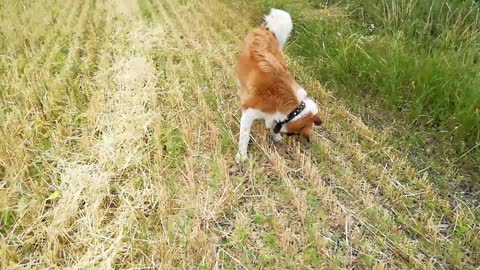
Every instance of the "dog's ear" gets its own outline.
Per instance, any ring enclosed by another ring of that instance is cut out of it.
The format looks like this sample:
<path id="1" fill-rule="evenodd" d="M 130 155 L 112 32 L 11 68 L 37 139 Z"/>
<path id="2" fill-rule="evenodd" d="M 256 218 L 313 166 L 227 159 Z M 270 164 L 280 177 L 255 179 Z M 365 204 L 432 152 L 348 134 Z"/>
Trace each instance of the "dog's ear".
<path id="1" fill-rule="evenodd" d="M 318 126 L 322 124 L 322 121 L 318 115 L 317 113 L 314 117 L 313 121 L 316 126 Z"/>

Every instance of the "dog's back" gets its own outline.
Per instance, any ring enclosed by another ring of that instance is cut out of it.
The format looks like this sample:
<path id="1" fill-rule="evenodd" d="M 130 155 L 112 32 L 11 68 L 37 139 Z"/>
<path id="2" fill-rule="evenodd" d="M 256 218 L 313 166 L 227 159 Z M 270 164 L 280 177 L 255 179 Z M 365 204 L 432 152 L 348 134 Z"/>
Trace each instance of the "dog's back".
<path id="1" fill-rule="evenodd" d="M 254 82 L 257 86 L 260 84 L 272 83 L 271 81 L 280 76 L 286 71 L 285 61 L 282 55 L 277 41 L 271 32 L 262 27 L 253 30 L 245 37 L 243 50 L 239 56 L 236 66 L 237 77 L 243 87 L 241 88 L 251 88 L 246 84 Z"/>
<path id="2" fill-rule="evenodd" d="M 266 16 L 264 24 L 248 33 L 244 40 L 243 50 L 239 56 L 235 68 L 239 85 L 239 94 L 241 101 L 245 100 L 248 96 L 255 95 L 252 90 L 269 88 L 273 85 L 287 73 L 285 60 L 282 54 L 281 50 L 289 37 L 293 26 L 290 15 L 284 11 L 272 8 L 270 14 Z"/>

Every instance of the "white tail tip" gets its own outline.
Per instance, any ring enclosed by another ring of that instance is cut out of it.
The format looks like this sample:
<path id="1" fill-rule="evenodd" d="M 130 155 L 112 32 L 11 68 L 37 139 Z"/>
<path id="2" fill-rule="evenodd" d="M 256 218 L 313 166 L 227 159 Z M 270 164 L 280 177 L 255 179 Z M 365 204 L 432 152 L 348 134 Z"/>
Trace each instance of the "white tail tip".
<path id="1" fill-rule="evenodd" d="M 280 48 L 283 48 L 289 37 L 293 28 L 293 25 L 291 17 L 289 13 L 285 11 L 278 9 L 272 8 L 269 14 L 264 17 L 266 25 L 270 31 L 274 33 L 279 43 Z"/>

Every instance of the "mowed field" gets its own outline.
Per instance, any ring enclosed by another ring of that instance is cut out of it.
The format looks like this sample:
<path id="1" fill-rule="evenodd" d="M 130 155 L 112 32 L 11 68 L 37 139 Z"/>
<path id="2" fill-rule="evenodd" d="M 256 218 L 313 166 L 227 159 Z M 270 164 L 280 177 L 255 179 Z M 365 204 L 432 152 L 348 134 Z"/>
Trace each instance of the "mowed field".
<path id="1" fill-rule="evenodd" d="M 235 162 L 240 111 L 238 104 L 233 67 L 241 39 L 255 24 L 218 0 L 45 0 L 25 1 L 5 0 L 0 6 L 0 269 L 84 269 L 468 269 L 478 269 L 480 265 L 480 220 L 477 209 L 456 195 L 441 192 L 431 185 L 428 174 L 409 163 L 404 154 L 388 144 L 387 135 L 369 127 L 317 81 L 305 73 L 293 57 L 288 60 L 289 68 L 318 102 L 326 124 L 317 129 L 311 144 L 291 136 L 281 144 L 271 144 L 261 122 L 254 126 L 249 160 L 241 165 Z"/>

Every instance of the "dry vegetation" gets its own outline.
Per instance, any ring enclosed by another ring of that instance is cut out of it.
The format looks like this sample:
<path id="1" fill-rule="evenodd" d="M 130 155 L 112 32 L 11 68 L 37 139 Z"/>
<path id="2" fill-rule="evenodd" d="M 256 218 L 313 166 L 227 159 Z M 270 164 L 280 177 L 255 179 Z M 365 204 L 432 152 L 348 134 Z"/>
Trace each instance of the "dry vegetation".
<path id="1" fill-rule="evenodd" d="M 415 170 L 402 155 L 386 143 L 385 135 L 372 130 L 348 110 L 315 80 L 302 74 L 302 68 L 291 59 L 289 64 L 308 89 L 314 89 L 327 122 L 310 145 L 291 137 L 282 145 L 273 145 L 266 140 L 267 132 L 259 125 L 255 127 L 251 161 L 239 167 L 234 161 L 239 114 L 232 68 L 240 37 L 253 25 L 219 1 L 83 0 L 6 1 L 0 4 L 0 243 L 0 268 L 149 268 L 168 269 L 255 268 L 288 269 L 349 268 L 446 268 L 472 269 L 480 266 L 480 232 L 477 211 L 457 197 L 441 195 L 429 183 L 427 174 Z"/>

